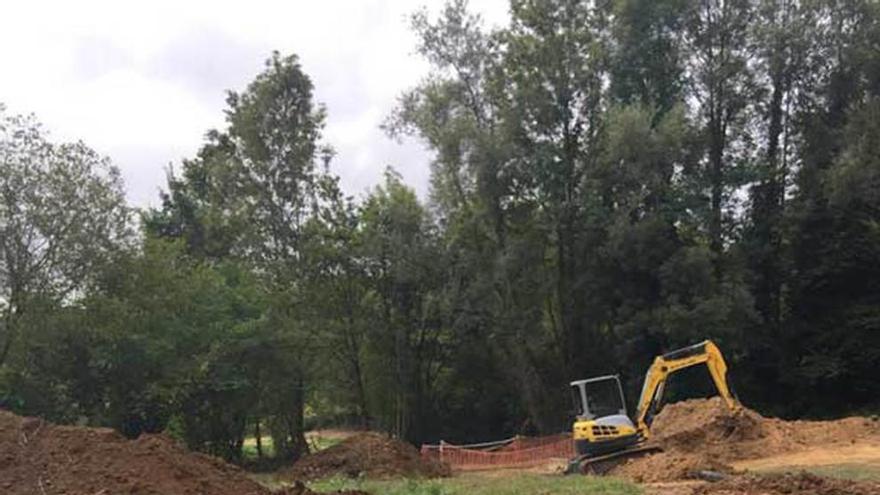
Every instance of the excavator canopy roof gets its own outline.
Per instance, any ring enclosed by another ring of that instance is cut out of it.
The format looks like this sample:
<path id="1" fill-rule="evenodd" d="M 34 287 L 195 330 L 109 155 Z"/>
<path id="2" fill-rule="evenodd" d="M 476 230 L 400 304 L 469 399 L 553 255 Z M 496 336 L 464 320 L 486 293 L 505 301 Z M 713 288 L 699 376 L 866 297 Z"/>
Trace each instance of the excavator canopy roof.
<path id="1" fill-rule="evenodd" d="M 579 385 L 591 383 L 608 380 L 619 380 L 619 375 L 603 375 L 605 376 L 594 377 L 587 379 L 578 380 L 570 382 L 570 386 L 579 386 Z"/>

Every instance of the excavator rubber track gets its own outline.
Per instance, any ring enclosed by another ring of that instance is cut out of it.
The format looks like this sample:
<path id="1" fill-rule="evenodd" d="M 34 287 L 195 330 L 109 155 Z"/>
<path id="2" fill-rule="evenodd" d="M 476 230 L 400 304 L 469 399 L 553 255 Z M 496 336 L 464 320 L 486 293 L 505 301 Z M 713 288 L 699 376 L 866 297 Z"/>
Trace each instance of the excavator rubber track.
<path id="1" fill-rule="evenodd" d="M 593 456 L 580 456 L 571 460 L 564 474 L 578 474 L 595 475 L 600 476 L 605 474 L 622 462 L 628 459 L 662 451 L 661 447 L 654 445 L 641 445 L 603 455 Z"/>

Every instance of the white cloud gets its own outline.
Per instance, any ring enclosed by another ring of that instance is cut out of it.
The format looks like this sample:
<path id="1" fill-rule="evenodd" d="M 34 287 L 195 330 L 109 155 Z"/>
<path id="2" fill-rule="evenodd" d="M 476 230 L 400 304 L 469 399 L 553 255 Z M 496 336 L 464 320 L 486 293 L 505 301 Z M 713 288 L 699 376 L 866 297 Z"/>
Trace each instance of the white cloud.
<path id="1" fill-rule="evenodd" d="M 408 0 L 232 1 L 185 2 L 165 0 L 149 2 L 90 1 L 68 2 L 17 2 L 5 4 L 0 26 L 0 99 L 14 112 L 34 112 L 59 139 L 80 139 L 111 157 L 123 171 L 130 201 L 139 206 L 156 205 L 166 166 L 194 154 L 208 129 L 222 126 L 226 89 L 240 90 L 260 71 L 271 50 L 298 54 L 316 86 L 316 98 L 329 109 L 325 139 L 338 150 L 334 165 L 348 194 L 358 195 L 381 179 L 384 168 L 392 164 L 422 195 L 427 191 L 429 155 L 415 142 L 391 142 L 378 127 L 400 93 L 418 82 L 428 68 L 414 53 L 415 40 L 405 18 L 422 3 Z M 508 0 L 471 0 L 473 9 L 483 14 L 489 23 L 501 23 L 506 16 Z M 429 9 L 437 11 L 442 2 L 430 1 Z"/>

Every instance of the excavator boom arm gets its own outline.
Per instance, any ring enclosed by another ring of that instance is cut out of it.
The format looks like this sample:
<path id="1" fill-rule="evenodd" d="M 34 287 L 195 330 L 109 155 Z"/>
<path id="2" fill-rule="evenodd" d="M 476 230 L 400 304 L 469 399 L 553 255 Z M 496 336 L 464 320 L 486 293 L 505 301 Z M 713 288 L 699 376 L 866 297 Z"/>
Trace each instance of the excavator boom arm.
<path id="1" fill-rule="evenodd" d="M 721 352 L 713 342 L 708 340 L 701 343 L 681 349 L 656 357 L 654 361 L 648 370 L 637 407 L 636 424 L 638 430 L 646 439 L 650 434 L 650 424 L 662 397 L 664 386 L 669 375 L 682 369 L 705 363 L 719 393 L 731 410 L 736 410 L 739 406 L 727 383 L 727 367 Z"/>

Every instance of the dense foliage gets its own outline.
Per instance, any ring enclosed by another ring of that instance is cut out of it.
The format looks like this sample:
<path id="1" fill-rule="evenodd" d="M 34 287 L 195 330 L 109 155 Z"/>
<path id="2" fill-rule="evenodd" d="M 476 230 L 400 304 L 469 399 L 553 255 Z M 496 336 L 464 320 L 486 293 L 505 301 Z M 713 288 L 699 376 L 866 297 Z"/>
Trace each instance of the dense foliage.
<path id="1" fill-rule="evenodd" d="M 245 436 L 272 435 L 276 456 L 297 457 L 309 448 L 303 434 L 309 423 L 346 423 L 380 428 L 414 441 L 484 439 L 511 434 L 565 430 L 570 413 L 566 383 L 593 374 L 620 373 L 634 401 L 646 366 L 657 353 L 708 338 L 716 340 L 729 359 L 739 396 L 752 407 L 795 418 L 880 408 L 875 368 L 880 358 L 880 9 L 871 1 L 719 0 L 511 1 L 509 25 L 488 31 L 462 0 L 454 0 L 435 19 L 420 11 L 412 17 L 419 53 L 432 65 L 432 74 L 401 97 L 384 124 L 390 136 L 416 135 L 433 153 L 430 199 L 421 201 L 393 170 L 359 202 L 344 196 L 328 167 L 334 152 L 321 138 L 325 114 L 295 56 L 274 55 L 246 90 L 228 96 L 227 128 L 209 132 L 199 153 L 170 173 L 160 208 L 142 212 L 142 235 L 132 236 L 117 172 L 83 145 L 51 145 L 33 121 L 0 113 L 0 352 L 0 396 L 7 407 L 61 421 L 109 425 L 133 436 L 145 431 L 172 431 L 194 448 L 240 460 Z M 675 378 L 667 393 L 673 398 L 704 392 L 710 383 L 702 371 Z"/>

